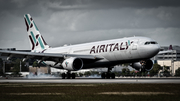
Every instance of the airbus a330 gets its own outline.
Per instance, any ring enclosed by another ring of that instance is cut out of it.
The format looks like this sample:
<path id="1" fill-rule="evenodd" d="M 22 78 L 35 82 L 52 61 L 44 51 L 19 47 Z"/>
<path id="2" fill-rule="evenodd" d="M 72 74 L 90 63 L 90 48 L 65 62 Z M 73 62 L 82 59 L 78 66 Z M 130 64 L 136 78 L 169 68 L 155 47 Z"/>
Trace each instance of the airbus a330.
<path id="1" fill-rule="evenodd" d="M 112 73 L 111 74 L 111 69 L 116 65 L 127 63 L 131 63 L 132 68 L 135 68 L 136 70 L 143 71 L 148 71 L 152 69 L 153 63 L 150 59 L 151 58 L 158 54 L 160 47 L 158 43 L 150 38 L 144 37 L 133 37 L 121 38 L 103 41 L 94 42 L 67 46 L 53 48 L 48 45 L 45 41 L 43 37 L 40 33 L 35 23 L 30 15 L 31 14 L 28 14 L 24 15 L 25 22 L 27 29 L 28 36 L 31 48 L 31 52 L 10 51 L 6 50 L 0 50 L 1 56 L 7 56 L 7 59 L 11 59 L 13 57 L 18 57 L 23 58 L 23 62 L 31 58 L 39 60 L 39 63 L 42 63 L 47 65 L 48 66 L 55 67 L 60 69 L 64 69 L 68 71 L 67 73 L 63 73 L 62 76 L 63 79 L 67 78 L 69 79 L 70 78 L 74 79 L 75 78 L 75 74 L 70 72 L 72 71 L 76 71 L 84 69 L 97 68 L 108 68 L 107 72 L 101 74 L 102 79 L 103 78 L 110 78 L 114 79 L 116 74 Z"/>

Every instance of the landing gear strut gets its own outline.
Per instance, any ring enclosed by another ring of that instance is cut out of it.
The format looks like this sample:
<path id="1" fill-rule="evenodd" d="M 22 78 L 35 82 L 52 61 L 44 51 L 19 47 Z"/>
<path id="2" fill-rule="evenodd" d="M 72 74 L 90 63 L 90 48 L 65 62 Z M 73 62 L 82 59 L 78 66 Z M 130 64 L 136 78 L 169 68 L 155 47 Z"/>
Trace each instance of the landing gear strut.
<path id="1" fill-rule="evenodd" d="M 114 79 L 115 79 L 115 74 L 111 72 L 112 68 L 113 67 L 108 67 L 108 71 L 107 72 L 103 72 L 101 75 L 101 78 L 104 79 L 111 79 L 109 78 Z"/>
<path id="2" fill-rule="evenodd" d="M 140 72 L 140 74 L 142 77 L 145 71 L 145 69 L 146 61 L 142 60 L 141 62 L 140 60 L 141 68 L 139 70 Z"/>
<path id="3" fill-rule="evenodd" d="M 70 78 L 75 79 L 75 73 L 71 73 L 71 71 L 69 71 L 65 74 L 64 72 L 62 75 L 62 79 L 72 79 Z"/>

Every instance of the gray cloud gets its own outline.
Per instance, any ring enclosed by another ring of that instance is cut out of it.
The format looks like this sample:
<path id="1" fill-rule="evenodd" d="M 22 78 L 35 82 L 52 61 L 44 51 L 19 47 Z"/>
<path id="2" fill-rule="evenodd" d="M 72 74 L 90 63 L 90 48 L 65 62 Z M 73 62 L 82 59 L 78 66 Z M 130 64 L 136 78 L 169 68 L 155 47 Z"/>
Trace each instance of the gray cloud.
<path id="1" fill-rule="evenodd" d="M 158 0 L 154 1 L 146 0 L 88 0 L 30 0 L 0 0 L 0 17 L 1 21 L 0 26 L 0 48 L 11 47 L 15 47 L 18 49 L 30 49 L 23 17 L 23 15 L 28 13 L 31 14 L 42 34 L 50 46 L 59 46 L 65 44 L 76 44 L 86 42 L 96 41 L 117 38 L 133 36 L 146 36 L 154 39 L 162 45 L 168 45 L 170 44 L 179 45 L 180 31 L 180 12 L 180 4 L 179 0 Z"/>

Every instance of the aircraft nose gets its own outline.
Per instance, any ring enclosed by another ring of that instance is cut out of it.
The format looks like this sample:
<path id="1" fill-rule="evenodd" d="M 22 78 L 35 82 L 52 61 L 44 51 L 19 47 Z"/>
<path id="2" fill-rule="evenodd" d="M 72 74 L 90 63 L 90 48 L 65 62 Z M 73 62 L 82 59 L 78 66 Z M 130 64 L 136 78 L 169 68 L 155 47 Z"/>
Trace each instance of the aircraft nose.
<path id="1" fill-rule="evenodd" d="M 153 57 L 158 54 L 160 50 L 160 46 L 158 44 L 156 45 L 150 45 L 144 49 L 142 49 L 144 50 L 140 52 L 141 57 L 147 57 L 145 58 L 149 57 L 149 58 Z"/>
<path id="2" fill-rule="evenodd" d="M 158 54 L 160 50 L 160 46 L 157 44 L 158 45 L 154 45 L 154 47 L 152 49 L 152 53 L 156 55 L 157 54 Z"/>

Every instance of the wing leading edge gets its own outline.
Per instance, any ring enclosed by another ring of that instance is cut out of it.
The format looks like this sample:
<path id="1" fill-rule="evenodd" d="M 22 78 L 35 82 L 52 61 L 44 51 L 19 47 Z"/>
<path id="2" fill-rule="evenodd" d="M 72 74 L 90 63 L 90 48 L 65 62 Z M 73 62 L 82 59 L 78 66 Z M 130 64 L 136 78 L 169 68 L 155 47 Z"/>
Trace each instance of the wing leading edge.
<path id="1" fill-rule="evenodd" d="M 1 56 L 5 57 L 9 57 L 7 58 L 9 59 L 13 57 L 15 57 L 27 59 L 31 58 L 45 61 L 51 61 L 60 62 L 58 61 L 63 60 L 69 57 L 75 57 L 79 58 L 83 60 L 90 60 L 97 61 L 103 59 L 102 57 L 93 55 L 84 55 L 70 54 L 66 54 L 50 53 L 40 53 L 28 52 L 16 51 L 0 50 L 0 52 Z"/>

